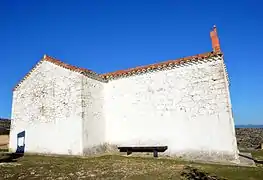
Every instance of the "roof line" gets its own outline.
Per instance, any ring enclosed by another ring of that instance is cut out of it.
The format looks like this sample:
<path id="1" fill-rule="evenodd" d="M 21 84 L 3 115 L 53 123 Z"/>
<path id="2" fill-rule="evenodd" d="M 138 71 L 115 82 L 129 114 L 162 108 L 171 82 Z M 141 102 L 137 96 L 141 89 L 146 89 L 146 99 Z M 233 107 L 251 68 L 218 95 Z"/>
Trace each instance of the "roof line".
<path id="1" fill-rule="evenodd" d="M 44 58 L 41 59 L 41 60 L 36 63 L 33 67 L 32 69 L 31 67 L 31 70 L 18 82 L 13 89 L 14 92 L 20 85 L 21 84 L 25 81 L 36 68 L 44 61 Z M 45 58 L 45 55 L 44 56 Z"/>
<path id="2" fill-rule="evenodd" d="M 182 63 L 205 58 L 214 56 L 218 55 L 222 55 L 222 53 L 221 52 L 217 52 L 211 51 L 213 52 L 210 52 L 199 54 L 192 56 L 188 56 L 181 58 L 173 60 L 169 60 L 158 63 L 154 63 L 154 64 L 140 66 L 133 68 L 127 68 L 129 69 L 115 71 L 108 73 L 101 74 L 100 76 L 102 76 L 106 78 L 110 76 L 118 76 L 123 75 L 129 73 L 133 71 L 139 71 L 150 68 L 151 69 L 155 69 L 158 67 L 162 66 L 166 66 L 169 64 L 175 64 L 177 65 Z"/>
<path id="3" fill-rule="evenodd" d="M 173 60 L 169 60 L 158 63 L 148 65 L 140 66 L 123 70 L 114 71 L 109 73 L 99 74 L 91 70 L 85 68 L 81 68 L 76 66 L 65 63 L 53 57 L 49 56 L 45 54 L 41 60 L 26 74 L 22 80 L 20 80 L 18 84 L 14 87 L 13 91 L 14 91 L 19 87 L 21 83 L 27 79 L 31 74 L 42 62 L 46 61 L 69 70 L 83 74 L 98 80 L 106 80 L 111 77 L 120 77 L 118 76 L 129 74 L 130 72 L 139 71 L 143 71 L 149 69 L 156 69 L 160 67 L 164 67 L 171 64 L 176 65 L 191 61 L 200 60 L 209 57 L 222 54 L 221 52 L 217 52 L 211 51 L 213 52 L 210 52 L 199 54 L 193 56 L 189 56 Z"/>
<path id="4" fill-rule="evenodd" d="M 87 76 L 92 77 L 99 80 L 102 79 L 97 73 L 91 70 L 84 68 L 83 68 L 68 64 L 57 59 L 48 55 L 44 54 L 43 58 L 39 61 L 37 63 L 23 78 L 23 79 L 19 81 L 15 87 L 13 89 L 14 92 L 20 85 L 21 84 L 26 80 L 37 67 L 45 61 L 49 62 L 56 65 L 69 70 L 72 71 L 80 73 L 84 75 L 89 75 Z"/>
<path id="5" fill-rule="evenodd" d="M 53 57 L 49 56 L 45 54 L 43 59 L 46 61 L 47 61 L 62 67 L 66 69 L 72 70 L 73 71 L 83 73 L 88 73 L 97 74 L 97 73 L 93 71 L 86 68 L 83 68 L 68 64 L 57 59 Z"/>

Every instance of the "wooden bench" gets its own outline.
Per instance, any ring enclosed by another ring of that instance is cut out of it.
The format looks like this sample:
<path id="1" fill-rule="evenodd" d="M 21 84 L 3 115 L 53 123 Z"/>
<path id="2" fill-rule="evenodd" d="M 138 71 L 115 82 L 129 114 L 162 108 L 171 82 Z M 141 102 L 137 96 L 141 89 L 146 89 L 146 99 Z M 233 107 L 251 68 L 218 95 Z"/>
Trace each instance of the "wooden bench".
<path id="1" fill-rule="evenodd" d="M 168 148 L 168 146 L 127 146 L 123 147 L 119 147 L 117 148 L 121 151 L 119 152 L 127 152 L 127 156 L 128 155 L 132 154 L 132 152 L 153 152 L 153 157 L 158 157 L 158 152 L 163 152 L 167 150 Z"/>

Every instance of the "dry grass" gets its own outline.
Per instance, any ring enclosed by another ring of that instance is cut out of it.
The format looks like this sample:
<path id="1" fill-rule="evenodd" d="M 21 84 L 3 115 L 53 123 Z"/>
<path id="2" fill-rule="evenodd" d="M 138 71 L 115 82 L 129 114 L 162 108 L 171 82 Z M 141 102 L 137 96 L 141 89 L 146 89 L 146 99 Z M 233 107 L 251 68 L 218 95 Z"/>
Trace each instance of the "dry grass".
<path id="1" fill-rule="evenodd" d="M 87 158 L 63 156 L 54 157 L 50 156 L 27 155 L 15 162 L 9 163 L 0 163 L 0 179 L 7 179 L 11 180 L 24 179 L 97 179 L 133 179 L 137 180 L 144 179 L 146 180 L 151 179 L 180 179 L 181 172 L 185 166 L 190 164 L 195 167 L 203 171 L 232 180 L 261 180 L 263 176 L 263 166 L 261 165 L 253 168 L 249 167 L 240 167 L 216 165 L 212 165 L 186 162 L 178 160 L 163 158 L 155 159 L 151 157 L 129 157 L 117 155 L 107 155 Z M 263 159 L 263 151 L 261 150 L 251 152 L 256 159 Z M 0 135 L 0 144 L 4 144 L 8 143 L 8 135 Z M 0 148 L 7 148 L 7 144 L 1 147 Z M 148 155 L 152 157 L 152 154 Z"/>
<path id="2" fill-rule="evenodd" d="M 8 148 L 9 138 L 9 136 L 7 135 L 0 135 L 0 149 L 3 149 Z"/>
<path id="3" fill-rule="evenodd" d="M 19 161 L 15 163 L 4 164 L 0 166 L 0 177 L 2 174 L 2 178 L 11 179 L 27 179 L 39 177 L 37 178 L 42 179 L 150 179 L 156 179 L 156 177 L 161 177 L 165 179 L 172 177 L 178 177 L 184 165 L 176 163 L 173 163 L 173 161 L 155 160 L 151 158 L 146 158 L 124 157 L 115 155 L 111 156 L 106 156 L 86 158 L 72 157 L 61 157 L 41 156 L 27 155 Z"/>
<path id="4" fill-rule="evenodd" d="M 259 160 L 263 160 L 263 150 L 253 150 L 255 151 L 251 151 L 253 157 L 254 157 Z"/>
<path id="5" fill-rule="evenodd" d="M 180 179 L 180 174 L 184 167 L 189 164 L 202 170 L 213 174 L 214 173 L 218 176 L 224 177 L 233 180 L 245 179 L 256 180 L 262 179 L 263 175 L 263 167 L 237 167 L 231 166 L 213 165 L 193 163 L 176 160 L 162 158 L 156 159 L 148 157 L 128 157 L 117 155 L 109 155 L 85 158 L 64 156 L 57 157 L 47 156 L 27 155 L 18 161 L 19 162 L 4 164 L 0 165 L 0 179 L 11 179 L 9 180 L 16 179 L 133 179 L 137 180 L 144 179 Z"/>

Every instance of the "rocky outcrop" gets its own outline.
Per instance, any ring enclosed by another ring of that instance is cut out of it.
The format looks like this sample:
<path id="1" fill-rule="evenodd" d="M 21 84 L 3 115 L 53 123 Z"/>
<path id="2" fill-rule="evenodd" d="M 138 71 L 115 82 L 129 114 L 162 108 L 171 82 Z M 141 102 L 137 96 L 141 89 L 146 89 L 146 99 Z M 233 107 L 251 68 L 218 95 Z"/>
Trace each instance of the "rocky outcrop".
<path id="1" fill-rule="evenodd" d="M 263 144 L 263 128 L 236 128 L 236 134 L 237 142 L 239 149 L 255 149 L 260 148 L 261 144 L 262 142 Z"/>

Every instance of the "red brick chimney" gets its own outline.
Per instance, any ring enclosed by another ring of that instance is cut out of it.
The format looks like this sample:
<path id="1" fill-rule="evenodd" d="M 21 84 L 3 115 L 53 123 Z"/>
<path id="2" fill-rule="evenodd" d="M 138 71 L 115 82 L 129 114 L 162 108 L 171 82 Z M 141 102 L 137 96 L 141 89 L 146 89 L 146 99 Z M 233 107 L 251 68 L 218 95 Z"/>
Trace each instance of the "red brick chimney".
<path id="1" fill-rule="evenodd" d="M 219 38 L 218 38 L 216 26 L 214 24 L 213 29 L 210 33 L 210 35 L 212 42 L 212 47 L 214 52 L 221 52 Z"/>

